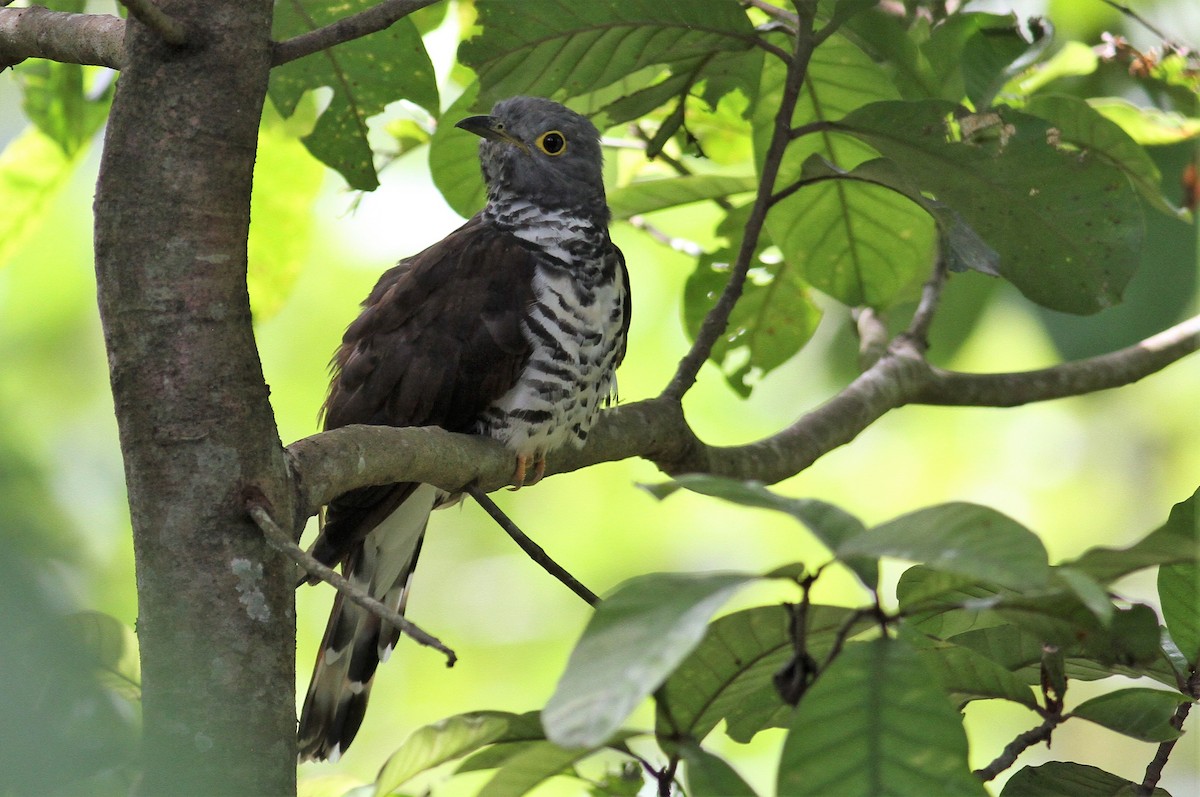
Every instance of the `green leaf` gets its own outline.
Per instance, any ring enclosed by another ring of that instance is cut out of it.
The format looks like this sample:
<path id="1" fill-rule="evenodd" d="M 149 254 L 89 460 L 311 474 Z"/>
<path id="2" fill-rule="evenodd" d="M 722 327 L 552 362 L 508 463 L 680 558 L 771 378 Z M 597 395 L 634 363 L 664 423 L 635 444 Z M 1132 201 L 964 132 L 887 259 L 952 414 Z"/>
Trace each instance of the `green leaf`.
<path id="1" fill-rule="evenodd" d="M 957 212 L 1000 256 L 999 271 L 1033 301 L 1051 308 L 1081 314 L 1094 312 L 1118 301 L 1136 266 L 1144 222 L 1128 179 L 1105 159 L 1062 147 L 1046 121 L 1003 107 L 982 114 L 962 115 L 953 103 L 924 101 L 920 102 L 879 102 L 859 109 L 842 119 L 836 128 L 855 135 L 909 172 L 920 186 Z"/>
<path id="2" fill-rule="evenodd" d="M 256 321 L 264 321 L 280 309 L 298 278 L 311 246 L 313 226 L 313 207 L 323 182 L 324 171 L 269 107 L 264 112 L 255 162 L 251 210 L 252 223 L 249 231 L 247 281 L 251 305 Z"/>
<path id="3" fill-rule="evenodd" d="M 1156 108 L 1138 106 L 1123 98 L 1096 98 L 1088 100 L 1089 105 L 1101 114 L 1119 126 L 1138 144 L 1149 146 L 1173 144 L 1200 136 L 1200 118 L 1187 117 L 1179 113 L 1166 111 Z"/>
<path id="4" fill-rule="evenodd" d="M 1059 132 L 1061 141 L 1078 147 L 1081 152 L 1098 155 L 1123 172 L 1143 198 L 1160 211 L 1179 218 L 1187 218 L 1187 212 L 1172 205 L 1162 191 L 1162 175 L 1150 155 L 1118 125 L 1108 119 L 1083 100 L 1065 95 L 1040 95 L 1030 99 L 1025 108 L 1029 113 L 1050 121 Z"/>
<path id="5" fill-rule="evenodd" d="M 839 558 L 888 556 L 922 563 L 933 569 L 975 578 L 1019 590 L 1046 586 L 1050 573 L 1046 552 L 1037 536 L 1011 518 L 987 507 L 966 503 L 949 503 L 913 512 L 842 541 L 835 551 Z"/>
<path id="6" fill-rule="evenodd" d="M 741 296 L 732 311 L 726 331 L 716 342 L 709 355 L 725 376 L 728 383 L 743 398 L 747 397 L 764 376 L 794 356 L 813 335 L 822 316 L 798 270 L 762 254 L 768 242 L 760 238 L 760 246 L 751 265 Z M 690 336 L 694 339 L 705 317 L 719 299 L 728 281 L 736 256 L 735 249 L 723 248 L 702 256 L 686 284 L 684 298 L 685 324 Z M 734 210 L 729 219 L 742 215 Z"/>
<path id="7" fill-rule="evenodd" d="M 882 158 L 867 161 L 848 171 L 843 170 L 814 154 L 804 163 L 801 180 L 816 182 L 827 179 L 839 179 L 875 185 L 892 190 L 908 199 L 929 214 L 939 227 L 945 256 L 952 271 L 974 270 L 993 276 L 999 276 L 998 265 L 999 256 L 963 219 L 961 215 L 942 203 L 924 196 L 918 185 L 893 162 Z"/>
<path id="8" fill-rule="evenodd" d="M 31 121 L 47 136 L 57 143 L 66 157 L 70 158 L 85 148 L 107 117 L 113 94 L 114 79 L 97 68 L 55 62 L 42 59 L 29 59 L 13 68 L 23 91 L 22 108 Z M 106 81 L 103 89 L 94 97 L 89 97 L 88 77 L 96 81 Z"/>
<path id="9" fill-rule="evenodd" d="M 1037 702 L 1029 685 L 1015 675 L 984 656 L 970 649 L 947 643 L 933 643 L 919 650 L 922 661 L 938 680 L 946 692 L 960 705 L 975 699 L 1003 699 L 1019 703 L 1036 710 Z"/>
<path id="10" fill-rule="evenodd" d="M 30 126 L 9 142 L 0 155 L 0 205 L 4 210 L 0 215 L 0 266 L 6 264 L 36 230 L 46 215 L 51 203 L 65 184 L 85 154 L 85 150 L 77 150 L 73 156 L 67 157 L 60 146 L 36 127 Z"/>
<path id="11" fill-rule="evenodd" d="M 478 793 L 477 797 L 508 797 L 525 794 L 543 781 L 560 774 L 569 774 L 575 763 L 593 753 L 593 749 L 565 749 L 547 741 L 532 743 L 515 754 L 504 763 Z"/>
<path id="12" fill-rule="evenodd" d="M 1035 27 L 1031 21 L 1033 40 L 1027 39 L 1017 23 L 1015 15 L 1011 15 L 1006 19 L 1007 24 L 990 25 L 980 28 L 966 40 L 961 58 L 961 65 L 967 97 L 975 109 L 990 108 L 996 96 L 1009 80 L 1031 65 L 1043 55 L 1053 39 L 1051 26 L 1043 21 Z"/>
<path id="13" fill-rule="evenodd" d="M 1066 585 L 1074 595 L 1097 619 L 1104 626 L 1110 625 L 1115 609 L 1111 598 L 1105 589 L 1087 574 L 1068 567 L 1055 567 L 1055 576 L 1060 582 Z"/>
<path id="14" fill-rule="evenodd" d="M 781 700 L 772 678 L 796 652 L 789 631 L 789 611 L 783 606 L 761 606 L 729 614 L 711 623 L 702 641 L 668 678 L 661 691 L 656 730 L 662 745 L 682 736 L 702 740 L 724 719 L 729 737 L 743 744 L 764 728 L 786 727 L 793 709 Z M 807 653 L 821 661 L 832 650 L 837 634 L 853 613 L 844 607 L 810 605 L 805 642 Z M 849 637 L 872 625 L 872 621 L 864 617 L 845 631 Z"/>
<path id="15" fill-rule="evenodd" d="M 720 198 L 754 191 L 758 185 L 753 177 L 737 177 L 717 175 L 689 175 L 675 178 L 648 180 L 629 184 L 614 191 L 608 197 L 609 205 L 615 219 L 624 220 L 636 215 L 700 201 Z"/>
<path id="16" fill-rule="evenodd" d="M 479 139 L 466 131 L 454 127 L 455 122 L 468 116 L 477 96 L 478 84 L 473 82 L 442 116 L 444 122 L 439 124 L 431 137 L 429 153 L 429 165 L 433 181 L 451 208 L 461 216 L 471 217 L 486 204 L 486 190 L 478 157 Z"/>
<path id="17" fill-rule="evenodd" d="M 725 500 L 739 505 L 779 511 L 789 515 L 808 528 L 821 543 L 833 552 L 844 540 L 865 532 L 865 526 L 858 518 L 834 505 L 815 499 L 794 499 L 776 494 L 759 482 L 737 480 L 701 474 L 687 474 L 657 485 L 641 485 L 650 493 L 661 500 L 680 488 Z M 846 563 L 872 589 L 877 581 L 877 565 L 874 559 L 852 559 Z"/>
<path id="18" fill-rule="evenodd" d="M 905 797 L 921 794 L 985 795 L 986 791 L 967 766 L 967 740 L 959 716 L 917 655 L 906 643 L 891 639 L 878 639 L 868 643 L 850 643 L 802 699 L 796 711 L 782 751 L 777 792 L 792 797 L 825 797 L 833 793 L 843 797 Z"/>
<path id="19" fill-rule="evenodd" d="M 1071 715 L 1087 720 L 1136 739 L 1148 742 L 1164 742 L 1178 738 L 1182 733 L 1169 723 L 1180 704 L 1189 702 L 1189 698 L 1177 692 L 1143 688 L 1130 688 L 1113 691 L 1088 700 L 1074 709 Z"/>
<path id="20" fill-rule="evenodd" d="M 575 647 L 555 691 L 543 711 L 542 720 L 548 739 L 564 747 L 593 747 L 605 742 L 638 704 L 656 689 L 701 640 L 710 616 L 738 589 L 758 576 L 733 573 L 661 573 L 642 576 L 627 581 L 600 603 Z"/>
<path id="21" fill-rule="evenodd" d="M 767 217 L 767 230 L 783 254 L 783 261 L 772 269 L 777 279 L 791 270 L 799 270 L 799 278 L 847 305 L 885 307 L 914 297 L 931 264 L 935 238 L 934 225 L 924 212 L 905 197 L 877 185 L 837 180 L 806 185 L 774 205 Z M 835 34 L 813 54 L 803 91 L 792 119 L 792 126 L 836 120 L 865 104 L 898 96 L 885 72 L 849 41 Z M 849 136 L 828 130 L 795 139 L 787 148 L 774 189 L 778 192 L 802 179 L 805 162 L 814 154 L 845 171 L 877 156 L 871 148 Z M 754 118 L 754 139 L 757 163 L 762 166 L 782 93 L 785 73 L 781 65 L 768 58 Z"/>
<path id="22" fill-rule="evenodd" d="M 304 142 L 314 157 L 338 171 L 352 188 L 371 191 L 379 184 L 368 139 L 368 120 L 383 111 L 386 105 L 405 98 L 436 115 L 440 108 L 433 68 L 418 31 L 411 19 L 401 18 L 386 29 L 276 67 L 271 72 L 269 91 L 272 101 L 284 116 L 290 116 L 305 93 L 325 86 L 333 90 L 331 101 Z M 305 33 L 375 5 L 374 0 L 349 0 L 336 4 L 313 0 L 288 0 L 277 4 L 273 32 L 278 41 Z"/>
<path id="23" fill-rule="evenodd" d="M 479 99 L 484 106 L 511 95 L 528 94 L 562 99 L 596 91 L 650 65 L 684 62 L 720 52 L 749 50 L 754 40 L 754 30 L 739 6 L 718 0 L 696 0 L 686 3 L 662 3 L 655 0 L 628 0 L 616 5 L 567 2 L 563 0 L 525 0 L 519 3 L 484 3 L 478 8 L 483 33 L 459 46 L 459 59 L 476 70 L 483 88 Z"/>
<path id="24" fill-rule="evenodd" d="M 1197 498 L 1200 494 L 1199 490 L 1189 498 L 1173 506 L 1165 523 L 1140 541 L 1124 549 L 1102 548 L 1089 549 L 1076 560 L 1062 564 L 1089 575 L 1102 584 L 1108 584 L 1126 575 L 1148 567 L 1185 562 L 1197 561 L 1200 538 L 1200 517 L 1197 513 Z"/>
<path id="25" fill-rule="evenodd" d="M 1138 785 L 1121 777 L 1092 766 L 1070 762 L 1050 762 L 1039 766 L 1025 767 L 1018 771 L 1009 779 L 1001 793 L 1001 797 L 1062 797 L 1067 794 L 1073 797 L 1130 797 Z M 1157 788 L 1152 791 L 1152 797 L 1171 797 L 1165 790 Z"/>
<path id="26" fill-rule="evenodd" d="M 513 722 L 519 720 L 521 716 L 505 712 L 481 711 L 457 715 L 417 729 L 388 759 L 377 777 L 373 794 L 377 797 L 390 794 L 416 775 L 441 764 L 461 757 L 502 738 Z"/>
<path id="27" fill-rule="evenodd" d="M 85 611 L 69 615 L 66 619 L 68 633 L 79 641 L 81 649 L 85 652 L 101 686 L 132 704 L 141 701 L 141 675 L 137 638 L 132 629 L 112 616 L 94 611 Z"/>
<path id="28" fill-rule="evenodd" d="M 691 797 L 756 797 L 754 791 L 727 761 L 693 744 L 681 746 L 682 758 L 686 765 L 687 794 Z"/>
<path id="29" fill-rule="evenodd" d="M 1189 664 L 1200 667 L 1200 614 L 1196 611 L 1200 603 L 1200 566 L 1195 561 L 1160 567 L 1157 583 L 1163 616 L 1171 638 Z"/>

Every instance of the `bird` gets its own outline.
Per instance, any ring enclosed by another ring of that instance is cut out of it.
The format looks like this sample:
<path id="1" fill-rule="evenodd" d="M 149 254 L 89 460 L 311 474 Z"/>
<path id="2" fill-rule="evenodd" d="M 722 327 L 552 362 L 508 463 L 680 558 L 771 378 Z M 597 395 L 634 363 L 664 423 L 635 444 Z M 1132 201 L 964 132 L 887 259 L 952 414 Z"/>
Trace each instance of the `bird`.
<path id="1" fill-rule="evenodd" d="M 349 425 L 432 426 L 498 440 L 514 454 L 513 488 L 534 484 L 543 476 L 546 455 L 565 445 L 582 446 L 602 409 L 616 401 L 616 368 L 624 358 L 631 315 L 629 278 L 622 252 L 611 240 L 599 132 L 589 119 L 548 98 L 518 96 L 498 101 L 488 114 L 464 118 L 454 126 L 479 137 L 479 159 L 488 194 L 485 207 L 445 238 L 384 272 L 344 335 L 331 363 L 332 379 L 323 410 L 325 430 Z M 462 499 L 427 484 L 397 483 L 356 489 L 329 502 L 311 554 L 393 609 L 403 614 L 431 510 Z M 346 752 L 362 723 L 376 668 L 392 654 L 400 632 L 337 593 L 301 712 L 297 739 L 299 760 L 337 760 Z"/>

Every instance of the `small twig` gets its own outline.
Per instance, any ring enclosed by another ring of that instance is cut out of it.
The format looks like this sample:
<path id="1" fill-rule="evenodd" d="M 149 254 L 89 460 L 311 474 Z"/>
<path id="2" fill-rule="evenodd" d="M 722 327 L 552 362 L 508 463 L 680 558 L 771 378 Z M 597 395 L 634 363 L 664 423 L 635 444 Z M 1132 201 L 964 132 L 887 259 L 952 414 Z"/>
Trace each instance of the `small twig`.
<path id="1" fill-rule="evenodd" d="M 865 371 L 877 362 L 887 351 L 889 343 L 889 334 L 887 326 L 882 316 L 871 307 L 858 307 L 851 310 L 851 317 L 854 322 L 859 341 L 859 369 Z"/>
<path id="2" fill-rule="evenodd" d="M 758 9 L 763 12 L 768 16 L 776 20 L 795 26 L 799 24 L 799 19 L 796 14 L 773 4 L 767 0 L 742 0 L 742 6 Z"/>
<path id="3" fill-rule="evenodd" d="M 664 151 L 659 151 L 652 159 L 659 160 L 669 166 L 680 176 L 691 176 L 695 173 L 685 164 Z M 629 127 L 636 138 L 642 142 L 645 149 L 651 144 L 652 138 L 640 125 L 635 123 Z M 733 209 L 733 204 L 723 197 L 713 197 L 712 201 L 724 210 L 729 211 Z"/>
<path id="4" fill-rule="evenodd" d="M 246 510 L 262 531 L 267 542 L 274 548 L 288 557 L 307 573 L 328 583 L 346 598 L 403 632 L 419 644 L 436 649 L 447 657 L 447 666 L 453 666 L 457 659 L 455 652 L 435 637 L 427 633 L 400 614 L 372 597 L 331 568 L 318 561 L 297 545 L 287 533 L 275 522 L 266 508 L 260 503 L 252 499 L 246 502 Z"/>
<path id="5" fill-rule="evenodd" d="M 928 333 L 933 320 L 948 273 L 946 261 L 944 256 L 939 256 L 930 277 L 924 284 L 918 306 L 905 333 L 910 340 L 924 352 L 928 345 Z"/>
<path id="6" fill-rule="evenodd" d="M 0 70 L 28 58 L 42 58 L 58 62 L 104 66 L 120 70 L 125 60 L 124 42 L 125 21 L 115 16 L 94 14 L 79 14 L 52 11 L 42 6 L 0 8 Z"/>
<path id="7" fill-rule="evenodd" d="M 544 550 L 523 533 L 484 492 L 472 483 L 464 491 L 472 496 L 532 560 L 574 592 L 579 597 L 593 607 L 599 604 L 600 598 L 547 555 Z"/>
<path id="8" fill-rule="evenodd" d="M 275 44 L 272 65 L 278 66 L 349 41 L 384 30 L 402 18 L 425 7 L 435 4 L 438 0 L 384 0 L 376 5 L 323 27 Z"/>
<path id="9" fill-rule="evenodd" d="M 1160 779 L 1164 768 L 1179 738 L 1159 743 L 1154 757 L 1146 769 L 1143 781 L 1136 791 L 1139 796 L 1148 797 L 1153 794 L 1156 786 Z M 1184 722 L 1190 711 L 1192 703 L 1186 702 L 1178 706 L 1170 722 L 1175 729 L 1181 731 Z"/>
<path id="10" fill-rule="evenodd" d="M 1067 717 L 1063 715 L 1054 715 L 1046 718 L 1042 724 L 1035 728 L 1018 735 L 1014 740 L 1007 745 L 999 756 L 985 768 L 975 770 L 973 774 L 983 782 L 988 782 L 1013 765 L 1018 757 L 1028 748 L 1043 741 L 1049 742 L 1054 729 Z"/>
<path id="11" fill-rule="evenodd" d="M 699 257 L 704 253 L 704 249 L 696 242 L 686 239 L 673 236 L 653 225 L 639 214 L 631 216 L 627 221 L 630 225 L 646 233 L 657 242 L 692 257 Z"/>
<path id="12" fill-rule="evenodd" d="M 187 43 L 188 38 L 185 26 L 178 20 L 162 11 L 152 0 L 119 0 L 139 22 L 151 29 L 165 42 L 176 47 L 182 46 Z"/>
<path id="13" fill-rule="evenodd" d="M 1110 0 L 1102 0 L 1100 1 L 1145 27 L 1148 31 L 1166 43 L 1172 39 L 1163 31 L 1150 22 L 1144 17 L 1134 10 L 1126 5 Z"/>

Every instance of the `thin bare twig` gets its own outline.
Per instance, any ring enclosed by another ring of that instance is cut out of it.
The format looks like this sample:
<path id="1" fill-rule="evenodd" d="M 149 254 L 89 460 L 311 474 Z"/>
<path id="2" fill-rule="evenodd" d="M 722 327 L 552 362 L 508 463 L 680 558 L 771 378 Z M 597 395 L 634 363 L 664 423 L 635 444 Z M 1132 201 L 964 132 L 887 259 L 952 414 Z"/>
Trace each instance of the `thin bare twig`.
<path id="1" fill-rule="evenodd" d="M 435 4 L 438 0 L 385 0 L 365 10 L 341 19 L 331 24 L 275 44 L 272 65 L 278 66 L 349 41 L 384 30 L 402 18 L 425 7 Z"/>
<path id="2" fill-rule="evenodd" d="M 652 159 L 659 160 L 666 164 L 680 176 L 691 176 L 695 173 L 684 163 L 665 152 L 660 150 Z M 638 124 L 634 123 L 630 127 L 635 137 L 643 143 L 644 148 L 648 148 L 652 141 L 652 137 Z M 723 197 L 713 197 L 712 201 L 724 210 L 729 211 L 733 209 L 732 203 Z"/>
<path id="3" fill-rule="evenodd" d="M 288 557 L 307 573 L 329 584 L 346 598 L 403 632 L 419 644 L 437 649 L 447 657 L 447 666 L 453 666 L 457 659 L 455 652 L 435 637 L 421 629 L 403 616 L 372 597 L 331 568 L 318 561 L 296 544 L 289 535 L 274 521 L 266 507 L 254 500 L 247 500 L 246 510 L 262 531 L 267 542 L 274 548 Z"/>
<path id="4" fill-rule="evenodd" d="M 791 134 L 791 122 L 814 46 L 812 15 L 799 19 L 800 26 L 795 37 L 794 52 L 787 58 L 787 73 L 771 139 L 763 163 L 758 191 L 745 228 L 739 251 L 726 286 L 717 302 L 704 319 L 692 347 L 681 361 L 674 376 L 661 396 L 679 401 L 691 386 L 717 340 L 727 327 L 730 314 L 743 291 L 745 282 L 771 203 L 771 195 Z"/>
<path id="5" fill-rule="evenodd" d="M 129 11 L 131 15 L 141 23 L 155 32 L 164 42 L 177 47 L 186 44 L 188 39 L 185 27 L 180 21 L 162 11 L 152 0 L 119 0 Z"/>
<path id="6" fill-rule="evenodd" d="M 939 255 L 930 278 L 924 284 L 918 306 L 905 333 L 923 351 L 928 347 L 928 333 L 934 317 L 948 273 L 945 256 Z"/>
<path id="7" fill-rule="evenodd" d="M 991 780 L 1014 764 L 1019 756 L 1028 748 L 1043 741 L 1049 742 L 1054 729 L 1066 718 L 1062 715 L 1054 715 L 1046 718 L 1041 725 L 1019 735 L 1005 747 L 1001 754 L 985 768 L 974 771 L 974 775 L 982 781 L 986 782 Z"/>
<path id="8" fill-rule="evenodd" d="M 579 597 L 593 607 L 599 604 L 600 598 L 553 560 L 546 552 L 519 529 L 490 498 L 487 494 L 472 484 L 464 490 L 473 497 L 532 560 L 570 589 Z"/>

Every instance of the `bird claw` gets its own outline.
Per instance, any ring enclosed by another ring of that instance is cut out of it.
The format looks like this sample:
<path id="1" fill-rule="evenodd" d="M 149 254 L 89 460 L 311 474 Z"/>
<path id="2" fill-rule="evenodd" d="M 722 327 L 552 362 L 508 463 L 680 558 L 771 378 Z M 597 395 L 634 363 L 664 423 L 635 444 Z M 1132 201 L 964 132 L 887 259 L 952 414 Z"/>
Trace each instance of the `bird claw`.
<path id="1" fill-rule="evenodd" d="M 544 455 L 535 454 L 532 458 L 533 466 L 532 478 L 527 480 L 526 475 L 531 458 L 524 455 L 516 455 L 516 465 L 512 480 L 512 485 L 508 488 L 512 491 L 518 490 L 525 486 L 533 486 L 543 478 L 545 472 L 546 462 Z"/>

